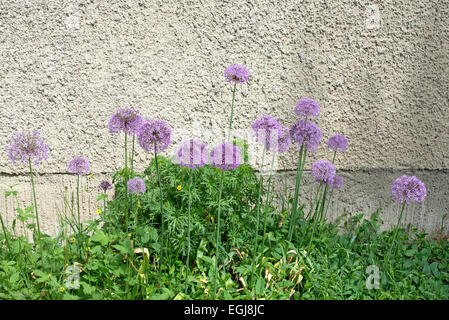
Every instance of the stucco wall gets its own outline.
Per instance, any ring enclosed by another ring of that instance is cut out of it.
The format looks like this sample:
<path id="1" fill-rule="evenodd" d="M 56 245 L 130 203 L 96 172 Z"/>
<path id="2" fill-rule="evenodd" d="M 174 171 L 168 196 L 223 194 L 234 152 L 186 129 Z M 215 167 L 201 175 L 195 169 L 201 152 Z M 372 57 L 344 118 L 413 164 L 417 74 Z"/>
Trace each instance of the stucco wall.
<path id="1" fill-rule="evenodd" d="M 428 230 L 437 228 L 442 214 L 449 212 L 449 155 L 448 151 L 449 131 L 448 113 L 449 109 L 449 5 L 440 0 L 337 1 L 311 0 L 261 1 L 142 1 L 80 1 L 0 0 L 0 145 L 4 146 L 16 130 L 39 129 L 51 148 L 49 161 L 38 166 L 38 198 L 43 231 L 55 232 L 57 206 L 63 206 L 62 198 L 55 197 L 66 184 L 70 189 L 73 178 L 65 174 L 68 159 L 78 154 L 88 157 L 94 174 L 90 181 L 92 187 L 103 177 L 108 177 L 121 166 L 123 137 L 110 134 L 106 123 L 117 108 L 132 106 L 140 109 L 144 116 L 163 118 L 173 127 L 173 144 L 164 154 L 171 155 L 181 139 L 197 135 L 212 145 L 221 139 L 216 131 L 227 127 L 232 87 L 224 81 L 223 72 L 228 65 L 235 63 L 246 65 L 251 74 L 250 82 L 238 87 L 234 123 L 241 135 L 249 134 L 246 128 L 263 113 L 278 116 L 286 126 L 297 120 L 292 110 L 301 96 L 311 97 L 320 102 L 321 112 L 318 122 L 324 134 L 323 143 L 306 168 L 316 159 L 331 157 L 324 143 L 332 133 L 343 133 L 349 140 L 349 149 L 337 158 L 336 165 L 345 179 L 345 185 L 335 203 L 335 215 L 345 207 L 361 210 L 382 207 L 386 220 L 395 220 L 398 212 L 389 189 L 395 178 L 403 174 L 414 174 L 425 182 L 429 195 L 424 204 L 416 210 L 414 223 Z M 0 194 L 18 179 L 21 201 L 30 204 L 31 196 L 26 166 L 12 166 L 5 152 L 0 152 Z M 290 152 L 282 156 L 279 168 L 293 179 L 296 160 L 295 148 L 291 148 Z M 0 212 L 11 222 L 15 206 L 10 199 L 0 201 Z M 94 215 L 96 192 L 84 199 L 86 219 Z M 138 147 L 136 170 L 142 171 L 150 158 Z M 311 180 L 304 188 L 314 188 Z"/>

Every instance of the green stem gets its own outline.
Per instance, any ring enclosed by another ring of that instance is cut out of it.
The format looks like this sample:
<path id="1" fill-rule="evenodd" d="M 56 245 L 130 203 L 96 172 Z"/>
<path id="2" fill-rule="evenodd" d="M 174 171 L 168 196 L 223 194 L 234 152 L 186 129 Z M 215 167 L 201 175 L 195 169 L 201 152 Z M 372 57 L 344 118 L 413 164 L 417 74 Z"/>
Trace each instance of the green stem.
<path id="1" fill-rule="evenodd" d="M 128 172 L 127 167 L 128 169 L 127 165 L 128 161 L 127 157 L 128 159 L 127 152 L 127 134 L 125 131 L 125 143 L 124 147 L 125 157 L 125 189 L 127 184 L 128 178 Z"/>
<path id="2" fill-rule="evenodd" d="M 327 200 L 327 204 L 324 214 L 324 219 L 326 218 L 329 206 L 329 205 L 331 202 L 331 201 L 333 194 L 333 189 L 331 189 L 330 195 L 328 201 Z"/>
<path id="3" fill-rule="evenodd" d="M 131 162 L 131 172 L 133 172 L 134 155 L 135 147 L 135 135 L 133 135 L 132 143 L 132 147 Z"/>
<path id="4" fill-rule="evenodd" d="M 270 173 L 268 181 L 268 185 L 266 201 L 264 209 L 264 215 L 263 228 L 262 247 L 262 251 L 261 249 L 262 255 L 264 251 L 264 247 L 266 236 L 266 209 L 269 203 L 269 198 L 271 190 L 271 185 L 273 170 L 274 165 L 275 153 L 273 152 L 272 160 L 272 164 L 270 169 Z"/>
<path id="5" fill-rule="evenodd" d="M 31 158 L 29 158 L 29 165 L 31 181 L 33 194 L 34 203 L 34 207 L 36 214 L 36 220 L 38 231 L 38 237 L 39 245 L 41 245 L 41 235 L 40 228 L 39 217 L 38 213 L 36 196 L 35 187 L 33 176 L 33 174 L 31 162 Z"/>
<path id="6" fill-rule="evenodd" d="M 321 203 L 319 214 L 319 220 L 320 224 L 322 222 L 324 218 L 323 215 L 324 211 L 324 207 L 326 200 L 327 192 L 328 188 L 328 184 L 326 183 L 324 188 L 323 197 Z"/>
<path id="7" fill-rule="evenodd" d="M 390 254 L 395 242 L 398 232 L 400 224 L 403 214 L 406 205 L 406 201 L 404 201 L 402 207 L 400 214 L 395 230 L 394 237 L 387 255 L 387 259 L 384 260 L 387 260 L 389 258 Z"/>
<path id="8" fill-rule="evenodd" d="M 313 203 L 313 205 L 311 202 L 311 206 L 308 214 L 307 215 L 306 219 L 307 219 L 311 218 L 311 214 L 316 205 L 318 198 L 319 193 L 320 195 L 321 187 L 322 185 L 320 184 L 317 189 L 317 191 L 314 198 Z"/>
<path id="9" fill-rule="evenodd" d="M 232 125 L 234 110 L 234 106 L 236 90 L 236 83 L 235 83 L 233 88 L 233 92 L 231 108 L 231 112 L 229 126 L 228 135 L 228 139 L 226 140 L 230 141 L 230 137 L 231 133 Z"/>
<path id="10" fill-rule="evenodd" d="M 300 186 L 301 181 L 304 168 L 307 150 L 307 146 L 303 144 L 304 145 L 301 145 L 299 157 L 298 162 L 297 175 L 296 179 L 295 194 L 293 201 L 292 211 L 291 216 L 289 223 L 289 229 L 288 238 L 291 243 L 293 233 L 296 223 L 296 219 L 298 202 Z"/>
<path id="11" fill-rule="evenodd" d="M 160 204 L 161 224 L 161 231 L 160 252 L 160 266 L 159 271 L 161 272 L 162 271 L 163 263 L 163 247 L 165 235 L 164 221 L 163 214 L 163 202 L 161 178 L 160 175 L 158 161 L 156 149 L 156 144 L 155 142 L 154 149 L 154 153 L 156 168 L 158 179 L 158 184 L 160 192 Z"/>
<path id="12" fill-rule="evenodd" d="M 263 173 L 264 162 L 266 151 L 266 145 L 264 145 L 260 175 L 258 191 L 256 207 L 256 233 L 255 233 L 253 249 L 254 250 L 253 255 L 252 269 L 251 276 L 251 284 L 253 284 L 254 275 L 254 271 L 257 253 L 258 241 L 259 231 L 260 209 L 260 201 L 263 182 L 263 176 L 262 171 Z"/>
<path id="13" fill-rule="evenodd" d="M 1 214 L 0 215 L 0 222 L 1 222 L 4 235 L 7 246 L 10 253 L 11 255 L 12 253 L 10 245 L 9 240 L 9 239 L 7 235 L 3 220 Z"/>
<path id="14" fill-rule="evenodd" d="M 220 228 L 220 221 L 221 207 L 221 203 L 223 184 L 223 180 L 224 172 L 222 169 L 221 173 L 220 182 L 219 196 L 218 205 L 217 227 L 216 240 L 216 244 L 215 265 L 214 286 L 214 300 L 216 300 L 217 293 L 216 288 L 217 277 L 218 269 L 219 252 Z"/>
<path id="15" fill-rule="evenodd" d="M 78 220 L 78 224 L 79 234 L 81 234 L 82 228 L 80 218 L 80 208 L 79 193 L 80 175 L 77 175 L 77 206 Z"/>
<path id="16" fill-rule="evenodd" d="M 190 230 L 191 202 L 191 194 L 192 176 L 192 172 L 190 169 L 189 176 L 189 186 L 188 190 L 189 194 L 188 213 L 188 233 L 187 240 L 188 242 L 187 253 L 186 268 L 187 266 L 186 275 L 186 279 L 185 294 L 187 294 L 188 280 L 189 273 L 190 249 Z"/>

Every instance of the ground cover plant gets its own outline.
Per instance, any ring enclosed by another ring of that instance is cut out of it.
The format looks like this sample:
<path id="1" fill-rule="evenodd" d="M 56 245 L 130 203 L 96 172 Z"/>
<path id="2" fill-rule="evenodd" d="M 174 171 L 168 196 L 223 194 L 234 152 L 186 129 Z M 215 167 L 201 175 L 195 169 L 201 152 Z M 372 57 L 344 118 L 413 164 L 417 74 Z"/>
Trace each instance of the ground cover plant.
<path id="1" fill-rule="evenodd" d="M 58 233 L 54 238 L 42 233 L 34 182 L 37 166 L 49 157 L 48 147 L 39 132 L 16 132 L 5 148 L 12 162 L 28 166 L 33 203 L 24 208 L 18 207 L 12 226 L 7 226 L 0 214 L 0 299 L 443 299 L 449 298 L 448 241 L 443 229 L 438 235 L 429 235 L 412 227 L 401 228 L 401 221 L 409 202 L 424 202 L 427 192 L 425 186 L 417 177 L 401 176 L 392 184 L 392 200 L 402 204 L 396 225 L 380 233 L 382 210 L 363 214 L 343 211 L 337 221 L 330 223 L 326 219 L 330 197 L 344 185 L 334 165 L 338 153 L 347 151 L 348 141 L 342 133 L 332 134 L 327 141 L 330 159 L 319 159 L 311 164 L 311 174 L 316 181 L 316 192 L 310 205 L 301 199 L 301 186 L 305 164 L 315 152 L 324 135 L 314 121 L 319 115 L 319 103 L 311 98 L 301 98 L 293 111 L 298 120 L 288 129 L 275 117 L 264 115 L 254 121 L 252 129 L 257 141 L 263 147 L 261 168 L 249 166 L 246 142 L 232 138 L 232 126 L 238 85 L 246 83 L 250 76 L 248 70 L 241 65 L 232 65 L 225 70 L 224 77 L 232 86 L 232 99 L 226 141 L 211 147 L 192 136 L 180 144 L 173 158 L 160 155 L 171 143 L 172 128 L 168 122 L 158 119 L 144 119 L 139 110 L 132 108 L 119 109 L 110 117 L 109 130 L 119 138 L 123 134 L 123 168 L 98 186 L 98 219 L 81 222 L 79 181 L 91 172 L 88 158 L 78 155 L 68 161 L 67 170 L 75 176 L 77 189 L 72 197 L 66 196 Z M 260 174 L 267 157 L 274 157 L 290 148 L 296 148 L 298 153 L 295 187 L 291 192 L 275 191 L 271 183 L 275 174 L 273 166 L 267 175 Z M 134 155 L 136 146 L 151 154 L 151 161 L 143 172 L 134 171 Z M 5 193 L 5 197 L 19 198 L 12 185 Z M 18 225 L 32 233 L 31 239 L 17 231 Z M 113 197 L 108 197 L 107 190 L 115 189 Z"/>

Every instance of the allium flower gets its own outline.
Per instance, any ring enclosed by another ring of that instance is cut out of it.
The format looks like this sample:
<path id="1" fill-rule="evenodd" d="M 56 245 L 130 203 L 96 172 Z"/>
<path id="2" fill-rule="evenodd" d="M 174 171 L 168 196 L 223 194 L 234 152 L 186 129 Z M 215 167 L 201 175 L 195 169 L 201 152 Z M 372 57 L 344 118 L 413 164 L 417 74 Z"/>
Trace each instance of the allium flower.
<path id="1" fill-rule="evenodd" d="M 208 154 L 206 148 L 206 144 L 203 144 L 200 140 L 196 139 L 191 139 L 183 142 L 177 151 L 175 155 L 175 161 L 180 165 L 191 169 L 195 169 L 199 168 L 203 166 L 207 163 L 208 158 Z"/>
<path id="2" fill-rule="evenodd" d="M 318 126 L 315 123 L 308 121 L 307 122 L 302 119 L 296 121 L 290 129 L 290 135 L 293 141 L 298 144 L 298 150 L 303 143 L 307 146 L 307 150 L 311 155 L 315 152 L 320 142 L 322 137 L 322 133 Z"/>
<path id="3" fill-rule="evenodd" d="M 329 183 L 334 176 L 336 172 L 335 166 L 329 161 L 327 160 L 318 160 L 312 164 L 311 171 L 312 176 L 314 177 L 317 182 L 320 182 Z"/>
<path id="4" fill-rule="evenodd" d="M 294 110 L 296 115 L 302 117 L 302 118 L 306 118 L 306 117 L 310 119 L 317 118 L 319 115 L 319 110 L 320 110 L 318 102 L 310 98 L 304 98 L 300 99 L 296 106 Z"/>
<path id="5" fill-rule="evenodd" d="M 100 184 L 98 188 L 99 192 L 101 189 L 104 193 L 105 192 L 108 190 L 112 189 L 112 185 L 107 181 L 103 180 Z"/>
<path id="6" fill-rule="evenodd" d="M 73 158 L 68 162 L 67 170 L 71 173 L 77 175 L 85 175 L 89 173 L 90 171 L 90 167 L 88 159 L 80 156 L 77 156 Z"/>
<path id="7" fill-rule="evenodd" d="M 141 178 L 135 177 L 137 178 L 130 179 L 127 183 L 127 190 L 129 194 L 135 194 L 140 195 L 146 192 L 146 186 L 144 182 Z"/>
<path id="8" fill-rule="evenodd" d="M 249 71 L 243 66 L 236 64 L 230 65 L 232 66 L 227 67 L 225 71 L 224 72 L 224 76 L 227 82 L 234 84 L 235 83 L 245 83 L 249 78 Z"/>
<path id="9" fill-rule="evenodd" d="M 282 125 L 280 124 L 279 120 L 271 116 L 267 115 L 263 115 L 253 123 L 252 127 L 254 135 L 256 136 L 256 140 L 264 144 L 267 150 L 273 149 L 277 149 L 277 141 L 280 134 L 280 130 L 282 129 Z M 274 148 L 270 145 L 274 144 Z"/>
<path id="10" fill-rule="evenodd" d="M 147 152 L 154 151 L 158 153 L 166 149 L 170 143 L 171 135 L 171 127 L 165 121 L 157 119 L 147 119 L 143 121 L 143 122 L 139 130 L 138 135 L 138 141 L 141 147 Z"/>
<path id="11" fill-rule="evenodd" d="M 240 165 L 241 161 L 241 157 L 240 153 L 239 148 L 231 143 L 227 142 L 223 142 L 211 150 L 210 155 L 210 164 L 215 167 L 217 167 L 224 171 L 229 170 L 235 169 Z"/>
<path id="12" fill-rule="evenodd" d="M 290 147 L 291 143 L 291 138 L 289 133 L 289 129 L 286 127 L 281 127 L 283 128 L 279 131 L 278 144 L 277 152 L 283 152 L 287 150 Z M 276 150 L 271 150 L 274 152 L 276 152 Z"/>
<path id="13" fill-rule="evenodd" d="M 327 143 L 330 150 L 335 152 L 336 151 L 345 151 L 348 145 L 348 142 L 345 136 L 341 134 L 334 134 L 329 138 Z"/>
<path id="14" fill-rule="evenodd" d="M 139 111 L 133 108 L 124 108 L 116 111 L 114 115 L 110 118 L 109 125 L 109 129 L 111 133 L 118 133 L 122 131 L 128 134 L 133 135 L 137 133 L 139 129 L 142 122 L 142 118 L 139 113 Z"/>
<path id="15" fill-rule="evenodd" d="M 343 184 L 343 178 L 335 174 L 334 176 L 329 179 L 328 183 L 329 187 L 334 188 L 332 189 L 337 189 L 337 190 L 341 188 Z"/>
<path id="16" fill-rule="evenodd" d="M 48 156 L 49 148 L 43 141 L 40 136 L 40 131 L 28 132 L 23 132 L 16 132 L 12 137 L 9 143 L 5 149 L 8 153 L 10 159 L 15 165 L 17 161 L 19 161 L 27 165 L 30 158 L 34 163 L 36 165 L 42 161 L 47 160 Z"/>
<path id="17" fill-rule="evenodd" d="M 426 196 L 427 192 L 424 183 L 414 176 L 409 176 L 403 175 L 403 176 L 395 180 L 392 186 L 392 193 L 394 197 L 395 197 L 397 201 L 402 202 L 406 201 L 408 204 L 411 200 L 419 203 L 423 201 Z"/>

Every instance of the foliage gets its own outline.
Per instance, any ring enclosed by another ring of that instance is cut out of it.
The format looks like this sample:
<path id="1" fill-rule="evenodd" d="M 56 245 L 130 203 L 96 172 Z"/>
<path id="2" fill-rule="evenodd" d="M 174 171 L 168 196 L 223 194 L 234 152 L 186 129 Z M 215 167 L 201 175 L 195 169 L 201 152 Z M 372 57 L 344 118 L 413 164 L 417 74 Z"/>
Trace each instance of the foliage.
<path id="1" fill-rule="evenodd" d="M 158 156 L 163 192 L 163 215 L 166 222 L 166 244 L 161 244 L 161 228 L 160 198 L 154 160 L 141 176 L 123 169 L 114 175 L 115 195 L 109 202 L 102 193 L 98 198 L 101 211 L 98 219 L 84 223 L 81 233 L 77 228 L 76 209 L 69 205 L 61 220 L 59 234 L 53 238 L 42 234 L 40 244 L 18 234 L 18 226 L 35 232 L 34 207 L 20 208 L 11 228 L 4 227 L 0 233 L 0 299 L 209 299 L 213 296 L 212 281 L 215 271 L 215 234 L 218 199 L 219 169 L 207 165 L 194 171 L 173 164 L 170 159 Z M 252 268 L 256 219 L 255 208 L 258 190 L 258 176 L 249 165 L 245 164 L 234 170 L 224 172 L 221 220 L 221 241 L 218 274 L 218 299 L 447 299 L 449 295 L 449 254 L 447 237 L 433 238 L 413 228 L 399 230 L 392 254 L 385 259 L 393 237 L 393 231 L 380 231 L 382 224 L 380 209 L 367 217 L 362 214 L 353 215 L 346 211 L 333 223 L 299 217 L 298 225 L 291 242 L 287 241 L 289 229 L 288 215 L 271 204 L 263 204 L 261 212 L 267 214 L 265 247 L 257 253 L 254 285 L 249 284 Z M 125 187 L 125 173 L 131 178 L 140 176 L 145 182 L 148 190 L 141 196 L 128 196 Z M 187 234 L 187 214 L 190 174 L 193 174 L 191 190 L 191 258 L 189 262 L 190 273 L 186 280 Z M 368 266 L 376 266 L 380 271 L 379 289 L 367 289 Z M 158 263 L 161 245 L 165 250 L 166 269 L 161 274 Z M 17 196 L 17 192 L 12 189 L 5 192 L 5 196 Z M 128 235 L 126 228 L 126 214 L 129 222 Z M 262 192 L 263 200 L 266 193 L 265 187 Z M 284 200 L 292 204 L 292 198 Z"/>

